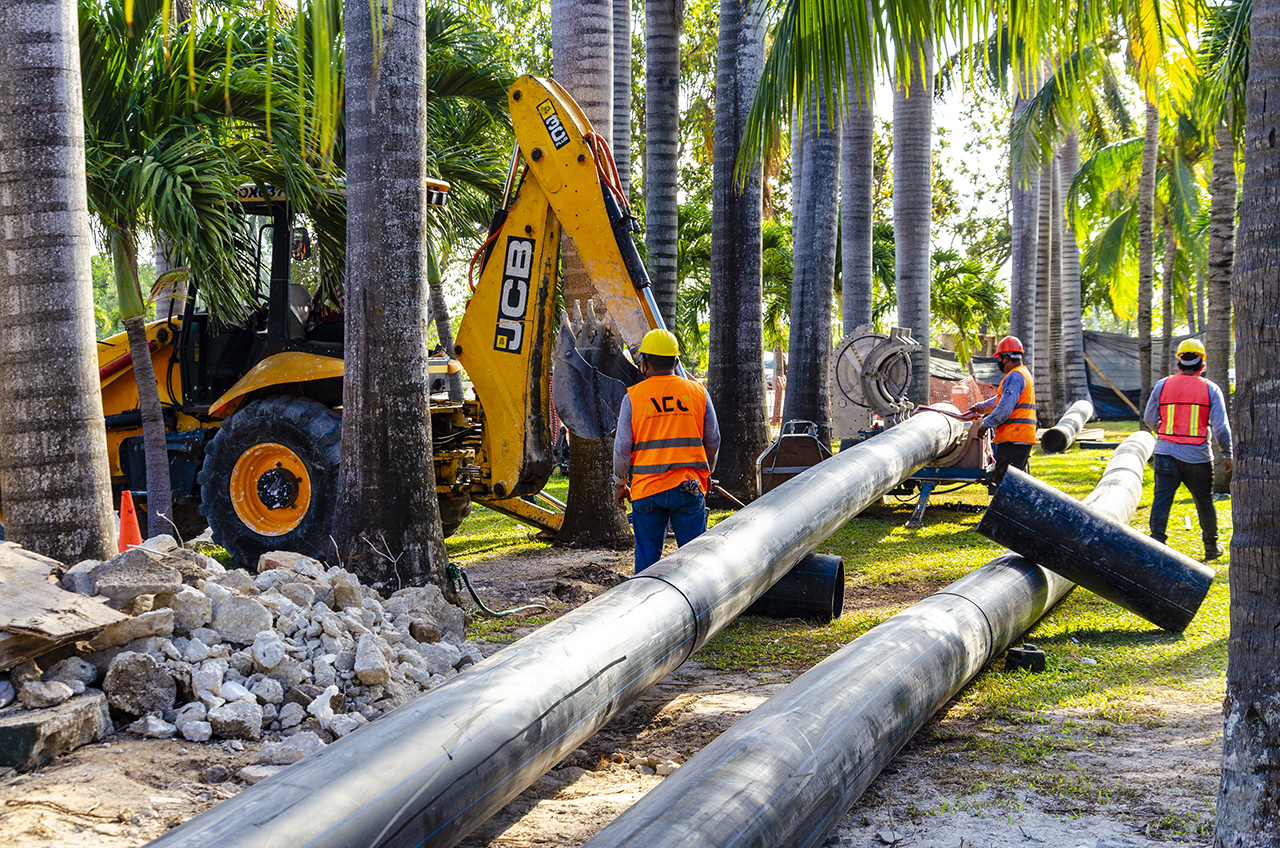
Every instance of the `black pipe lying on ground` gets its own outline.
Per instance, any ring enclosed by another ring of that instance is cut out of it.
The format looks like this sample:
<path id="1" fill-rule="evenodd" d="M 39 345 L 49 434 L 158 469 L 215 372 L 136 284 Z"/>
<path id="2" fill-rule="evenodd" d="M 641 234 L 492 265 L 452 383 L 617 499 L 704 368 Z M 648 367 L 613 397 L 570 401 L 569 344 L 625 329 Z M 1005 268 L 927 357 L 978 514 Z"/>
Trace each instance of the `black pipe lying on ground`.
<path id="1" fill-rule="evenodd" d="M 799 562 L 746 610 L 744 614 L 780 619 L 800 619 L 818 624 L 826 624 L 841 616 L 843 608 L 845 583 L 843 558 L 831 555 L 811 553 Z"/>
<path id="2" fill-rule="evenodd" d="M 1165 630 L 1180 632 L 1189 624 L 1207 594 L 1216 571 L 1124 524 L 1102 515 L 1056 489 L 1014 468 L 1006 475 L 976 529 L 982 535 L 1150 621 Z"/>
<path id="3" fill-rule="evenodd" d="M 1079 400 L 1072 404 L 1054 427 L 1045 431 L 1040 442 L 1042 449 L 1048 453 L 1058 453 L 1066 450 L 1074 443 L 1079 433 L 1093 416 L 1094 410 L 1092 403 L 1088 400 Z"/>
<path id="4" fill-rule="evenodd" d="M 216 846 L 220 848 L 360 848 L 451 846 L 525 789 L 739 615 L 821 541 L 916 470 L 950 450 L 965 434 L 965 425 L 944 415 L 926 411 L 820 464 L 775 489 L 650 568 L 460 674 L 443 685 L 160 837 L 152 846 Z"/>
<path id="5" fill-rule="evenodd" d="M 1073 587 L 1070 582 L 1016 555 L 1006 554 L 873 629 L 794 681 L 711 743 L 586 844 L 585 848 L 660 846 L 667 848 L 765 848 L 820 845 L 864 790 L 911 736 L 990 661 L 1018 638 Z M 1155 444 L 1148 433 L 1131 436 L 1117 451 L 1088 501 L 1093 511 L 1127 521 L 1135 510 L 1142 492 L 1142 470 Z"/>

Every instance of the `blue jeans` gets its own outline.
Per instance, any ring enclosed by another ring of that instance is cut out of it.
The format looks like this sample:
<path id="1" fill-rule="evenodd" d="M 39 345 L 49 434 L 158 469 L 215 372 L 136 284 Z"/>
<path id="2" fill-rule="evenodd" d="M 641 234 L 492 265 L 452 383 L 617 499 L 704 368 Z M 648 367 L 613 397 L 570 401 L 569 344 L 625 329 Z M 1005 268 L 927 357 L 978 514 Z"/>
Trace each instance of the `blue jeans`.
<path id="1" fill-rule="evenodd" d="M 681 485 L 634 501 L 631 514 L 635 543 L 635 572 L 639 572 L 660 560 L 669 521 L 675 534 L 678 546 L 682 546 L 706 531 L 706 516 L 704 495 L 699 489 L 691 493 Z"/>

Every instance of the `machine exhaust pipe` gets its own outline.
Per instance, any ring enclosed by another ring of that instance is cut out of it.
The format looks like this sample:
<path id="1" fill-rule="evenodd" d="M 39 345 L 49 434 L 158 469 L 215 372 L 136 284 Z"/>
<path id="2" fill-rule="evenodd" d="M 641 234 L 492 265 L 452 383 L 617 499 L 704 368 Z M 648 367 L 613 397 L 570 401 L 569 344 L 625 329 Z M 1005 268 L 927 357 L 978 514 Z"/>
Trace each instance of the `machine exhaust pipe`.
<path id="1" fill-rule="evenodd" d="M 1048 453 L 1057 453 L 1065 451 L 1072 445 L 1087 422 L 1093 417 L 1094 411 L 1092 403 L 1088 400 L 1079 400 L 1071 405 L 1054 427 L 1045 431 L 1040 442 L 1042 449 Z"/>
<path id="2" fill-rule="evenodd" d="M 703 645 L 841 525 L 965 436 L 965 426 L 945 415 L 925 411 L 791 479 L 650 568 L 368 726 L 181 825 L 150 844 L 159 848 L 217 845 L 222 848 L 310 848 L 451 846 L 506 804 Z"/>
<path id="3" fill-rule="evenodd" d="M 711 743 L 587 843 L 586 848 L 661 846 L 668 848 L 733 848 L 820 845 L 864 790 L 914 733 L 992 659 L 1015 641 L 1073 587 L 1069 581 L 1013 554 L 993 561 L 873 629 L 811 669 Z M 1118 521 L 1131 518 L 1141 494 L 1142 469 L 1155 445 L 1149 434 L 1135 434 L 1119 448 L 1089 500 L 1093 509 Z"/>
<path id="4" fill-rule="evenodd" d="M 976 529 L 980 534 L 1052 570 L 1166 630 L 1180 633 L 1190 622 L 1209 591 L 1216 571 L 1128 526 L 1096 513 L 1084 504 L 1018 470 L 1010 468 Z"/>

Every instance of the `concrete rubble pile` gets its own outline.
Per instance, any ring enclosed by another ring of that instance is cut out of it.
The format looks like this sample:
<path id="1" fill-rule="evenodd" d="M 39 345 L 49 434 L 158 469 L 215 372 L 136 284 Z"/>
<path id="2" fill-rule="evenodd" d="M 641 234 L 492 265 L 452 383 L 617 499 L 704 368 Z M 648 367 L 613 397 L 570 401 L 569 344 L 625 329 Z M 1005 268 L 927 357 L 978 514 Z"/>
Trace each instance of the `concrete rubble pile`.
<path id="1" fill-rule="evenodd" d="M 161 535 L 106 562 L 86 561 L 69 568 L 61 578 L 62 589 L 93 597 L 129 616 L 102 629 L 90 642 L 14 666 L 0 681 L 0 749 L 4 747 L 4 722 L 21 721 L 23 711 L 71 712 L 83 702 L 75 741 L 59 745 L 63 751 L 109 732 L 113 723 L 145 738 L 266 740 L 259 762 L 289 764 L 437 685 L 483 657 L 478 647 L 464 640 L 466 613 L 446 601 L 436 586 L 402 589 L 385 600 L 346 571 L 297 554 L 282 552 L 263 555 L 256 575 L 237 569 L 227 570 L 209 556 L 182 548 L 172 538 Z M 31 753 L 19 768 L 46 762 L 55 751 Z"/>

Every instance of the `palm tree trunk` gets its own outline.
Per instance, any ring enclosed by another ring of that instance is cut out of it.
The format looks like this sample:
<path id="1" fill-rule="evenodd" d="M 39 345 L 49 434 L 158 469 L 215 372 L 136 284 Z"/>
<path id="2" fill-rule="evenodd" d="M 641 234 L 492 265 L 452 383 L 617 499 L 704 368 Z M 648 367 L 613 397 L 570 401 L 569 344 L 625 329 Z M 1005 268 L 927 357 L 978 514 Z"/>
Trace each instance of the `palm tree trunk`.
<path id="1" fill-rule="evenodd" d="M 554 0 L 552 7 L 553 58 L 556 78 L 577 101 L 597 132 L 611 139 L 614 33 L 612 0 Z M 565 520 L 556 538 L 556 544 L 629 547 L 632 537 L 625 512 L 614 505 L 612 478 L 612 437 L 601 440 L 580 439 L 570 435 L 570 483 Z M 563 255 L 563 286 L 566 305 L 578 300 L 584 308 L 595 289 L 572 244 L 567 242 Z"/>
<path id="2" fill-rule="evenodd" d="M 1064 220 L 1063 209 L 1063 194 L 1060 176 L 1059 161 L 1056 156 L 1050 166 L 1052 187 L 1051 230 L 1052 252 L 1049 269 L 1049 319 L 1048 323 L 1049 343 L 1050 383 L 1045 386 L 1049 389 L 1049 405 L 1051 412 L 1046 422 L 1056 422 L 1064 411 L 1065 384 L 1061 367 L 1063 351 L 1062 336 L 1062 237 Z"/>
<path id="3" fill-rule="evenodd" d="M 934 71 L 933 46 L 927 43 L 917 43 L 912 47 L 913 59 L 909 80 L 897 79 L 893 107 L 893 196 L 895 247 L 895 274 L 899 325 L 909 329 L 921 348 L 911 354 L 912 376 L 909 397 L 916 403 L 928 404 L 930 400 L 930 319 L 932 186 L 931 177 L 932 99 L 931 85 Z"/>
<path id="4" fill-rule="evenodd" d="M 830 440 L 830 403 L 828 383 L 832 334 L 833 285 L 839 220 L 839 177 L 841 134 L 831 123 L 824 97 L 818 96 L 818 108 L 806 111 L 798 139 L 793 137 L 793 149 L 800 148 L 803 179 L 793 207 L 793 231 L 803 232 L 803 241 L 795 245 L 789 342 L 790 374 L 783 415 L 784 420 L 807 420 L 817 424 L 819 439 L 826 445 Z"/>
<path id="5" fill-rule="evenodd" d="M 708 388 L 719 417 L 722 444 L 715 476 L 728 491 L 743 500 L 757 496 L 755 460 L 768 444 L 768 429 L 764 416 L 762 301 L 762 195 L 760 170 L 755 170 L 739 188 L 733 174 L 744 127 L 763 68 L 766 25 L 764 0 L 720 0 L 713 170 L 709 356 Z"/>
<path id="6" fill-rule="evenodd" d="M 386 590 L 435 582 L 452 601 L 457 598 L 444 570 L 447 565 L 432 458 L 426 305 L 430 296 L 425 263 L 428 241 L 426 195 L 423 181 L 426 153 L 424 0 L 397 4 L 393 21 L 388 6 L 353 0 L 345 5 L 349 92 L 346 102 L 347 186 L 347 231 L 343 411 L 340 476 L 334 528 L 338 553 L 345 566 L 367 583 Z M 372 14 L 381 16 L 381 62 L 376 62 Z"/>
<path id="7" fill-rule="evenodd" d="M 1063 314 L 1062 335 L 1062 361 L 1065 385 L 1063 402 L 1066 407 L 1075 401 L 1090 398 L 1083 354 L 1083 327 L 1081 303 L 1082 294 L 1079 246 L 1070 216 L 1066 214 L 1063 221 L 1062 244 L 1062 310 Z M 1068 135 L 1061 149 L 1060 168 L 1064 199 L 1079 167 L 1078 136 L 1073 132 Z"/>
<path id="8" fill-rule="evenodd" d="M 1138 310 L 1138 334 L 1139 366 L 1142 390 L 1140 409 L 1145 409 L 1153 384 L 1152 349 L 1152 303 L 1154 262 L 1154 201 L 1158 144 L 1159 112 L 1154 102 L 1149 97 L 1146 106 L 1146 128 L 1139 193 L 1138 243 L 1139 247 Z"/>
<path id="9" fill-rule="evenodd" d="M 1222 388 L 1229 412 L 1233 407 L 1229 376 L 1231 345 L 1231 299 L 1232 269 L 1235 246 L 1235 225 L 1237 194 L 1237 183 L 1235 167 L 1235 139 L 1228 124 L 1224 121 L 1219 123 L 1215 133 L 1216 146 L 1212 158 L 1210 221 L 1207 266 L 1207 288 L 1208 310 L 1206 326 L 1206 376 Z"/>
<path id="10" fill-rule="evenodd" d="M 0 5 L 0 186 L 0 227 L 6 259 L 0 263 L 0 366 L 7 385 L 0 398 L 0 495 L 7 539 L 64 563 L 110 558 L 116 546 L 103 411 L 96 362 L 90 262 L 93 245 L 88 221 L 76 3 L 71 0 L 13 0 Z"/>
<path id="11" fill-rule="evenodd" d="M 678 237 L 679 75 L 679 3 L 674 0 L 650 0 L 645 5 L 646 27 L 646 84 L 644 186 L 646 201 L 646 244 L 653 291 L 666 327 L 675 327 L 676 318 Z"/>
<path id="12" fill-rule="evenodd" d="M 624 196 L 630 194 L 631 137 L 631 70 L 632 54 L 631 31 L 631 0 L 613 0 L 612 20 L 613 24 L 613 63 L 612 126 L 611 145 Z"/>
<path id="13" fill-rule="evenodd" d="M 1231 618 L 1224 716 L 1222 775 L 1218 797 L 1215 845 L 1225 848 L 1260 848 L 1273 844 L 1280 829 L 1280 771 L 1274 766 L 1280 758 L 1280 716 L 1274 707 L 1280 683 L 1280 549 L 1280 496 L 1275 473 L 1280 464 L 1280 397 L 1275 388 L 1275 368 L 1280 359 L 1280 338 L 1276 331 L 1276 316 L 1280 309 L 1280 268 L 1276 248 L 1280 225 L 1280 148 L 1275 143 L 1276 108 L 1280 103 L 1280 1 L 1260 0 L 1253 5 L 1246 103 L 1247 118 L 1243 142 L 1245 161 L 1233 294 L 1236 323 L 1236 448 L 1233 490 L 1230 582 Z"/>
<path id="14" fill-rule="evenodd" d="M 857 327 L 872 322 L 873 300 L 872 257 L 874 143 L 874 112 L 871 86 L 867 84 L 855 63 L 852 59 L 847 67 L 848 95 L 846 117 L 841 129 L 841 159 L 840 180 L 841 202 L 842 314 L 843 332 L 847 335 Z"/>
<path id="15" fill-rule="evenodd" d="M 1010 180 L 1011 264 L 1009 333 L 1019 338 L 1027 352 L 1029 361 L 1034 362 L 1034 338 L 1039 225 L 1040 195 L 1039 175 L 1027 177 L 1011 171 Z M 1020 92 L 1016 95 L 1011 123 L 1026 109 L 1029 97 Z"/>
<path id="16" fill-rule="evenodd" d="M 157 382 L 146 332 L 145 304 L 139 286 L 136 249 L 132 233 L 126 228 L 113 230 L 110 240 L 122 322 L 125 328 L 133 364 L 132 371 L 137 389 L 143 434 L 146 482 L 147 538 L 165 534 L 177 535 L 176 526 L 173 522 L 172 487 L 168 461 L 165 426 Z"/>
<path id="17" fill-rule="evenodd" d="M 1035 301 L 1034 348 L 1030 351 L 1033 381 L 1036 388 L 1037 418 L 1044 421 L 1052 420 L 1052 350 L 1050 320 L 1050 301 L 1051 267 L 1055 254 L 1053 239 L 1053 166 L 1050 162 L 1045 164 L 1040 177 L 1039 231 L 1037 241 L 1037 267 Z"/>
<path id="18" fill-rule="evenodd" d="M 1174 286 L 1174 265 L 1177 243 L 1173 225 L 1168 210 L 1166 209 L 1163 222 L 1165 239 L 1162 272 L 1162 316 L 1161 355 L 1159 361 L 1159 372 L 1168 374 L 1173 368 L 1172 341 L 1174 318 L 1173 302 Z"/>

